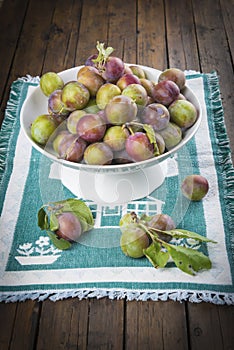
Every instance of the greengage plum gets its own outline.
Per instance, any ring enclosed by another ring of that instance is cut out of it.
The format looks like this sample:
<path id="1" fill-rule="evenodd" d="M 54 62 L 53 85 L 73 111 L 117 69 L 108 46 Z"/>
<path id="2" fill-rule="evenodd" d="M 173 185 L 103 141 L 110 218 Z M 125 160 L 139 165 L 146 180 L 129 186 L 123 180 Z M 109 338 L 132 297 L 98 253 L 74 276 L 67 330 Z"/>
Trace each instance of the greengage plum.
<path id="1" fill-rule="evenodd" d="M 91 98 L 85 108 L 84 111 L 87 113 L 95 114 L 99 112 L 100 110 L 98 106 L 97 105 L 96 99 L 92 98 Z"/>
<path id="2" fill-rule="evenodd" d="M 137 106 L 136 104 L 130 97 L 122 95 L 120 95 L 112 98 L 105 108 L 105 115 L 107 120 L 110 124 L 117 125 L 121 125 L 127 122 L 134 120 L 137 114 Z"/>
<path id="3" fill-rule="evenodd" d="M 158 78 L 158 82 L 166 80 L 174 81 L 176 83 L 180 90 L 182 90 L 185 85 L 186 81 L 186 77 L 184 72 L 181 70 L 177 68 L 168 68 L 161 73 Z"/>
<path id="4" fill-rule="evenodd" d="M 93 54 L 91 55 L 87 58 L 85 62 L 85 66 L 92 66 L 94 67 L 95 65 L 94 60 L 96 60 L 98 56 L 98 54 Z"/>
<path id="5" fill-rule="evenodd" d="M 48 109 L 49 113 L 53 114 L 54 117 L 57 118 L 58 121 L 62 120 L 66 117 L 68 116 L 69 112 L 65 107 L 64 103 L 63 103 L 61 98 L 62 94 L 62 90 L 54 90 L 50 95 L 48 99 Z"/>
<path id="6" fill-rule="evenodd" d="M 164 153 L 165 151 L 165 142 L 163 138 L 159 133 L 155 132 L 155 137 L 158 148 L 160 155 Z"/>
<path id="7" fill-rule="evenodd" d="M 143 250 L 147 248 L 149 246 L 150 242 L 148 237 L 144 230 L 139 227 L 138 225 L 134 224 L 128 224 L 130 225 L 125 225 L 121 227 L 122 234 L 120 239 L 120 243 L 121 249 L 125 255 L 126 255 L 133 258 L 140 258 L 144 256 L 144 254 Z"/>
<path id="8" fill-rule="evenodd" d="M 113 159 L 113 153 L 111 149 L 106 143 L 102 142 L 98 142 L 90 144 L 86 147 L 84 154 L 84 160 L 86 164 L 93 165 L 106 165 L 111 164 L 111 163 Z"/>
<path id="9" fill-rule="evenodd" d="M 57 141 L 59 142 L 57 146 L 58 152 L 60 158 L 74 162 L 79 162 L 82 160 L 83 156 L 86 146 L 87 145 L 85 141 L 76 135 L 70 134 L 67 135 L 65 134 L 62 139 L 62 140 Z"/>
<path id="10" fill-rule="evenodd" d="M 141 79 L 142 78 L 146 78 L 145 72 L 144 71 L 140 66 L 132 65 L 130 66 L 129 67 L 134 75 L 135 75 L 139 78 Z"/>
<path id="11" fill-rule="evenodd" d="M 85 115 L 87 114 L 86 111 L 82 110 L 74 110 L 76 111 L 71 112 L 67 119 L 66 124 L 67 122 L 67 128 L 71 134 L 77 134 L 77 124 L 80 119 Z"/>
<path id="12" fill-rule="evenodd" d="M 182 139 L 182 131 L 180 127 L 176 124 L 171 122 L 169 122 L 166 128 L 163 129 L 157 132 L 163 137 L 165 144 L 167 150 L 170 150 L 176 146 Z"/>
<path id="13" fill-rule="evenodd" d="M 38 143 L 42 145 L 46 144 L 50 137 L 56 129 L 58 125 L 58 124 L 52 116 L 48 114 L 44 114 L 39 116 L 33 121 L 33 122 L 31 126 L 31 135 L 33 140 Z"/>
<path id="14" fill-rule="evenodd" d="M 142 122 L 151 125 L 154 129 L 156 131 L 164 129 L 168 124 L 170 119 L 170 115 L 168 110 L 167 107 L 161 104 L 157 103 L 153 103 L 145 107 L 142 112 L 141 118 Z"/>
<path id="15" fill-rule="evenodd" d="M 75 215 L 71 212 L 63 212 L 57 216 L 59 227 L 55 232 L 56 233 L 58 237 L 62 238 L 71 242 L 77 242 L 80 237 L 82 233 L 82 226 L 79 220 L 76 215 Z"/>
<path id="16" fill-rule="evenodd" d="M 188 128 L 194 124 L 197 118 L 197 111 L 195 107 L 192 103 L 187 100 L 176 100 L 169 106 L 169 110 L 171 121 L 172 121 L 182 128 L 184 128 L 184 129 Z"/>
<path id="17" fill-rule="evenodd" d="M 147 222 L 147 226 L 157 229 L 165 231 L 175 229 L 176 227 L 175 223 L 171 216 L 164 214 L 160 213 L 162 214 L 157 214 L 151 217 L 151 220 Z"/>
<path id="18" fill-rule="evenodd" d="M 128 154 L 131 158 L 133 160 L 136 162 L 145 160 L 153 157 L 154 155 L 154 149 L 153 145 L 150 141 L 146 134 L 142 132 L 137 132 L 134 134 L 129 136 L 126 141 L 125 147 Z"/>
<path id="19" fill-rule="evenodd" d="M 142 106 L 146 106 L 146 105 L 148 101 L 148 97 L 146 89 L 141 85 L 139 84 L 130 84 L 122 91 L 122 95 L 130 97 L 137 105 Z"/>
<path id="20" fill-rule="evenodd" d="M 77 134 L 83 139 L 88 142 L 96 142 L 102 139 L 105 133 L 106 129 L 106 124 L 104 120 L 97 114 L 87 114 L 80 118 L 77 124 Z"/>
<path id="21" fill-rule="evenodd" d="M 104 67 L 101 71 L 101 74 L 102 76 L 107 82 L 116 83 L 118 80 L 124 73 L 125 68 L 124 63 L 120 58 L 113 56 L 109 56 L 104 65 Z"/>
<path id="22" fill-rule="evenodd" d="M 160 230 L 165 231 L 172 230 L 176 228 L 175 222 L 174 221 L 171 216 L 170 216 L 166 214 L 157 214 L 153 216 L 150 221 L 147 222 L 147 226 L 150 227 Z M 157 234 L 159 237 L 161 239 L 167 242 L 169 242 L 170 241 L 172 237 L 169 235 L 165 234 L 161 232 L 157 232 Z"/>
<path id="23" fill-rule="evenodd" d="M 122 128 L 122 126 L 110 126 L 112 127 L 108 128 L 104 136 L 103 141 L 109 145 L 113 151 L 119 151 L 123 149 L 124 149 L 126 140 L 129 135 L 129 131 L 125 128 Z"/>
<path id="24" fill-rule="evenodd" d="M 82 67 L 78 70 L 77 75 L 77 80 L 81 75 L 85 74 L 84 75 L 87 73 L 93 72 L 94 73 L 99 74 L 99 73 L 98 69 L 93 66 L 86 66 L 86 65 Z"/>
<path id="25" fill-rule="evenodd" d="M 92 67 L 86 66 L 85 65 L 86 71 L 87 72 L 80 73 L 77 78 L 77 81 L 87 87 L 89 91 L 91 97 L 95 97 L 98 90 L 104 83 L 105 82 L 104 80 L 98 72 L 96 68 Z M 89 67 L 90 68 L 88 70 L 87 68 Z M 91 68 L 93 68 L 93 70 L 90 69 Z M 96 70 L 97 72 L 94 71 Z"/>
<path id="26" fill-rule="evenodd" d="M 117 81 L 116 85 L 122 90 L 124 90 L 128 85 L 133 84 L 141 84 L 140 80 L 136 75 L 132 74 L 125 74 Z"/>
<path id="27" fill-rule="evenodd" d="M 209 188 L 209 184 L 206 178 L 200 175 L 194 174 L 186 177 L 182 182 L 181 186 L 181 190 L 184 196 L 188 198 L 189 200 L 194 201 L 199 201 L 205 197 L 208 192 Z"/>
<path id="28" fill-rule="evenodd" d="M 77 136 L 67 149 L 65 155 L 64 159 L 69 161 L 76 162 L 80 162 L 83 158 L 84 152 L 86 148 L 87 144 L 84 140 Z"/>
<path id="29" fill-rule="evenodd" d="M 76 81 L 71 81 L 66 84 L 65 85 L 62 90 L 62 101 L 64 104 L 66 109 L 70 111 L 72 111 L 85 108 L 88 103 L 90 98 L 90 94 L 88 89 L 82 84 Z"/>
<path id="30" fill-rule="evenodd" d="M 180 93 L 180 90 L 178 86 L 173 81 L 167 80 L 163 80 L 165 81 L 161 81 L 156 84 L 154 84 L 153 93 L 152 91 L 152 96 L 156 102 L 160 103 L 166 106 L 169 106 L 173 101 L 177 99 Z"/>
<path id="31" fill-rule="evenodd" d="M 149 97 L 152 97 L 153 95 L 154 83 L 148 79 L 144 78 L 141 78 L 140 81 L 141 84 L 145 89 Z"/>
<path id="32" fill-rule="evenodd" d="M 62 89 L 64 85 L 64 81 L 63 80 L 57 73 L 53 72 L 47 72 L 42 75 L 40 79 L 40 86 L 41 90 L 44 94 L 44 95 L 48 97 L 53 91 Z"/>
<path id="33" fill-rule="evenodd" d="M 97 92 L 96 97 L 96 102 L 98 107 L 102 110 L 103 110 L 112 98 L 116 96 L 121 95 L 121 91 L 119 87 L 116 85 L 111 83 L 107 83 L 103 85 L 102 85 Z"/>
<path id="34" fill-rule="evenodd" d="M 55 137 L 53 141 L 53 148 L 56 153 L 59 154 L 59 151 L 60 145 L 63 141 L 65 136 L 70 135 L 69 131 L 67 130 L 63 130 L 59 132 Z"/>

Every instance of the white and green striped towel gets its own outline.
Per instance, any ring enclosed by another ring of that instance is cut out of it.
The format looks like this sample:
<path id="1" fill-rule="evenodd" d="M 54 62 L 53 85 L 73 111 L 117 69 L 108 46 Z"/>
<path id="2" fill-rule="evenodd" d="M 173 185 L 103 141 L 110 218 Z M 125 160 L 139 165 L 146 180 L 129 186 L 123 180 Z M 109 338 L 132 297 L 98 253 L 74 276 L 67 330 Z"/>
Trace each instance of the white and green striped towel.
<path id="1" fill-rule="evenodd" d="M 219 304 L 234 304 L 233 273 L 234 193 L 234 171 L 231 160 L 229 144 L 225 127 L 217 74 L 215 72 L 208 74 L 191 74 L 187 76 L 187 84 L 198 97 L 202 110 L 202 123 L 194 138 L 175 155 L 168 160 L 166 181 L 148 197 L 122 205 L 110 207 L 87 202 L 95 217 L 95 226 L 80 243 L 73 244 L 71 249 L 63 251 L 55 249 L 45 232 L 41 231 L 37 225 L 37 212 L 43 203 L 74 197 L 53 175 L 53 163 L 31 147 L 20 128 L 19 116 L 22 105 L 30 89 L 38 84 L 38 78 L 27 77 L 18 79 L 12 85 L 0 136 L 0 211 L 1 215 L 0 228 L 0 301 L 13 301 L 29 299 L 46 299 L 57 300 L 69 297 L 87 298 L 92 297 L 126 298 L 130 300 L 172 300 L 196 302 L 204 301 Z M 154 269 L 146 258 L 134 259 L 124 256 L 119 246 L 120 229 L 117 227 L 122 213 L 133 210 L 139 214 L 146 211 L 149 215 L 162 212 L 172 216 L 178 226 L 203 235 L 219 243 L 193 247 L 203 251 L 212 260 L 212 269 L 205 271 L 201 271 L 195 276 L 186 275 L 171 262 L 164 269 Z M 187 202 L 180 192 L 181 179 L 192 173 L 199 173 L 207 178 L 210 185 L 208 195 L 200 202 Z"/>

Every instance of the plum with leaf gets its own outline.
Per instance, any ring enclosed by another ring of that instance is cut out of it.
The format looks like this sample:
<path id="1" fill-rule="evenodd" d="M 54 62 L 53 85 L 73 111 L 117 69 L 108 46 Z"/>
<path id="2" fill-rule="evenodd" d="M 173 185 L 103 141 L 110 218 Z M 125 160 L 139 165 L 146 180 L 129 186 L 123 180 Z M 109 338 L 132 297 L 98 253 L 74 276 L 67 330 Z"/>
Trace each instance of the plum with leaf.
<path id="1" fill-rule="evenodd" d="M 118 57 L 114 56 L 111 56 L 114 50 L 111 46 L 106 48 L 104 47 L 104 43 L 101 43 L 97 42 L 97 46 L 96 47 L 98 51 L 98 55 L 97 58 L 92 60 L 101 75 L 105 80 L 106 81 L 112 83 L 116 83 L 120 77 L 124 74 L 125 68 L 124 62 Z"/>
<path id="2" fill-rule="evenodd" d="M 63 213 L 57 216 L 58 222 L 58 228 L 55 232 L 58 237 L 67 240 L 71 242 L 77 242 L 80 237 L 82 233 L 82 226 L 79 220 L 73 213 L 69 212 L 63 212 Z"/>
<path id="3" fill-rule="evenodd" d="M 150 242 L 150 241 L 145 231 L 135 223 L 125 225 L 121 227 L 121 230 L 122 234 L 120 240 L 120 245 L 123 252 L 126 255 L 133 258 L 140 258 L 144 256 L 144 249 L 145 249 L 149 246 Z"/>

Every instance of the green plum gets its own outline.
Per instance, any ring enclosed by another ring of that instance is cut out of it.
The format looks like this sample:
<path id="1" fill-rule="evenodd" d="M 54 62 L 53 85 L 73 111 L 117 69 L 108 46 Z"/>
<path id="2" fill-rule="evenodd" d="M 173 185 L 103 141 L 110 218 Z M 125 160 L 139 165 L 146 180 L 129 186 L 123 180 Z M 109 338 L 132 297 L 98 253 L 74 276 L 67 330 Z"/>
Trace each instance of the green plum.
<path id="1" fill-rule="evenodd" d="M 53 72 L 47 72 L 42 75 L 40 79 L 40 87 L 45 96 L 50 96 L 52 92 L 56 91 L 54 90 L 59 90 L 63 88 L 64 84 L 64 82 L 63 80 L 57 73 Z"/>
<path id="2" fill-rule="evenodd" d="M 70 111 L 72 111 L 85 108 L 88 103 L 90 98 L 90 94 L 88 89 L 82 84 L 76 81 L 70 81 L 63 87 L 62 94 L 62 101 L 64 104 L 66 109 Z"/>
<path id="3" fill-rule="evenodd" d="M 110 126 L 112 127 L 108 128 L 104 136 L 103 141 L 109 145 L 113 151 L 119 151 L 123 149 L 124 149 L 126 140 L 129 135 L 129 131 L 125 128 L 122 128 L 122 126 Z"/>
<path id="4" fill-rule="evenodd" d="M 195 107 L 190 101 L 186 100 L 176 100 L 169 106 L 170 120 L 175 123 L 182 128 L 186 129 L 187 128 L 191 127 L 195 122 L 197 118 L 197 111 Z"/>
<path id="5" fill-rule="evenodd" d="M 113 153 L 111 149 L 106 143 L 102 142 L 96 142 L 89 145 L 88 145 L 84 152 L 84 160 L 86 164 L 93 165 L 106 165 L 111 164 L 111 163 L 113 159 Z"/>
<path id="6" fill-rule="evenodd" d="M 144 254 L 143 250 L 147 248 L 149 246 L 150 242 L 148 237 L 144 230 L 141 228 L 136 224 L 132 223 L 132 224 L 122 226 L 121 228 L 122 234 L 120 240 L 120 245 L 123 252 L 126 255 L 133 258 L 140 258 L 144 256 Z"/>
<path id="7" fill-rule="evenodd" d="M 199 201 L 205 197 L 208 192 L 209 188 L 209 184 L 206 178 L 203 176 L 196 174 L 192 174 L 194 175 L 188 175 L 182 182 L 181 186 L 181 190 L 184 196 L 188 198 L 189 200 L 194 201 Z"/>
<path id="8" fill-rule="evenodd" d="M 137 105 L 142 106 L 146 106 L 148 102 L 148 97 L 146 89 L 141 85 L 139 84 L 129 84 L 122 92 L 122 94 L 131 98 Z"/>
<path id="9" fill-rule="evenodd" d="M 111 83 L 107 83 L 103 85 L 102 85 L 97 92 L 96 97 L 96 102 L 99 109 L 103 110 L 112 98 L 116 96 L 121 95 L 121 91 L 119 87 L 116 85 Z"/>
<path id="10" fill-rule="evenodd" d="M 170 150 L 176 146 L 182 139 L 182 131 L 180 127 L 176 124 L 171 122 L 169 122 L 166 128 L 163 129 L 157 132 L 163 137 L 165 144 L 167 150 Z"/>
<path id="11" fill-rule="evenodd" d="M 33 140 L 42 145 L 46 144 L 50 137 L 56 129 L 58 125 L 58 124 L 52 116 L 48 114 L 45 114 L 38 116 L 33 122 L 31 126 L 31 135 Z"/>
<path id="12" fill-rule="evenodd" d="M 134 120 L 137 114 L 137 106 L 136 104 L 130 97 L 122 95 L 120 95 L 112 98 L 105 108 L 105 116 L 107 120 L 110 124 L 117 125 L 121 125 L 127 122 L 130 122 Z"/>

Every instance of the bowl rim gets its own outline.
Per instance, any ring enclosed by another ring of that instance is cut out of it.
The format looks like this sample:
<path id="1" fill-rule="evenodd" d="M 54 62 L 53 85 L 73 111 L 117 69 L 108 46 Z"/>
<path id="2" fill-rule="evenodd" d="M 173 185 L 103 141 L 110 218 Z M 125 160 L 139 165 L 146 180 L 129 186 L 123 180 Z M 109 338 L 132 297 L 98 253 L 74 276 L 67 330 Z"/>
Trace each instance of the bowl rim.
<path id="1" fill-rule="evenodd" d="M 106 173 L 110 173 L 133 172 L 143 168 L 151 167 L 164 161 L 169 157 L 176 153 L 179 149 L 183 147 L 193 138 L 200 126 L 202 117 L 201 108 L 200 104 L 198 99 L 191 89 L 185 84 L 184 88 L 181 91 L 186 94 L 189 93 L 192 97 L 195 102 L 197 111 L 197 119 L 195 123 L 189 128 L 185 131 L 185 135 L 179 143 L 174 147 L 170 150 L 158 156 L 142 161 L 135 162 L 131 163 L 122 164 L 104 165 L 92 165 L 81 163 L 73 162 L 59 158 L 56 155 L 45 150 L 46 146 L 42 146 L 33 141 L 30 136 L 29 129 L 26 125 L 25 120 L 25 112 L 27 105 L 30 101 L 33 95 L 37 94 L 40 89 L 40 85 L 36 86 L 33 91 L 29 94 L 23 103 L 20 113 L 20 124 L 26 137 L 34 148 L 42 154 L 53 161 L 67 167 L 83 171 L 91 172 Z M 162 71 L 151 67 L 138 64 L 125 63 L 126 66 L 130 66 L 132 65 L 139 66 L 147 72 L 155 75 L 155 82 L 157 82 L 157 77 Z M 65 79 L 64 77 L 70 74 L 77 73 L 84 65 L 73 67 L 62 71 L 57 74 L 63 77 L 65 83 L 71 81 Z M 45 95 L 44 97 L 46 100 L 47 98 Z"/>

